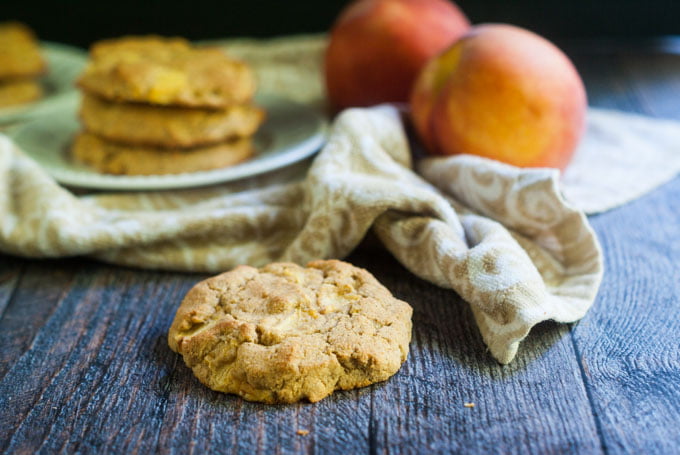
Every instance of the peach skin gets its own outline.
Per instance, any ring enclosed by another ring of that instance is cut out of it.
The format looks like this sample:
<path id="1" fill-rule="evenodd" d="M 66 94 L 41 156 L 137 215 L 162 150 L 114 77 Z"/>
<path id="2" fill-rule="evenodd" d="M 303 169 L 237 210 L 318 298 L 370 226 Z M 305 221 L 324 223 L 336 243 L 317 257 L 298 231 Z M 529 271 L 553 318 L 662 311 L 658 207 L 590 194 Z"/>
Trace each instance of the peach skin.
<path id="1" fill-rule="evenodd" d="M 545 39 L 529 31 L 511 25 L 491 24 L 475 27 L 447 50 L 428 63 L 417 79 L 411 97 L 412 118 L 417 131 L 430 152 L 445 155 L 464 153 L 479 155 L 523 167 L 552 167 L 563 169 L 568 165 L 584 129 L 587 100 L 584 86 L 573 64 L 558 48 Z"/>
<path id="2" fill-rule="evenodd" d="M 365 106 L 386 102 L 408 102 L 410 91 L 418 73 L 430 58 L 442 51 L 468 30 L 470 25 L 464 14 L 452 2 L 445 0 L 360 0 L 352 3 L 342 12 L 332 30 L 329 44 L 325 57 L 325 80 L 329 100 L 336 110 L 352 106 Z"/>

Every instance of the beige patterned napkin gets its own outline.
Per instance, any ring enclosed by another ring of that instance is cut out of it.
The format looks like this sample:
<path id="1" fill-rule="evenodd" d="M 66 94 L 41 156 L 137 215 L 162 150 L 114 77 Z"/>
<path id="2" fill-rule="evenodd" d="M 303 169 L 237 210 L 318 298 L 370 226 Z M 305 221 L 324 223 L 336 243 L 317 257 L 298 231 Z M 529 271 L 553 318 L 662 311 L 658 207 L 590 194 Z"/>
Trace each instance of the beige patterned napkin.
<path id="1" fill-rule="evenodd" d="M 334 121 L 328 142 L 308 170 L 304 163 L 265 177 L 209 188 L 168 192 L 96 194 L 78 197 L 58 185 L 6 138 L 0 135 L 0 251 L 24 256 L 45 257 L 88 255 L 114 263 L 153 268 L 218 272 L 242 263 L 257 265 L 279 260 L 300 262 L 327 257 L 345 257 L 372 228 L 390 251 L 414 274 L 457 292 L 470 304 L 481 332 L 493 356 L 503 364 L 513 360 L 519 344 L 534 324 L 549 319 L 565 322 L 579 320 L 594 301 L 602 273 L 602 260 L 598 242 L 583 214 L 564 200 L 558 172 L 544 169 L 522 170 L 471 156 L 422 160 L 415 173 L 400 111 L 391 106 L 369 108 L 348 110 Z M 258 72 L 262 89 L 321 107 L 324 101 L 319 71 L 324 42 L 320 37 L 302 37 L 268 42 L 239 41 L 228 44 L 231 52 L 251 61 Z M 615 123 L 603 111 L 601 129 L 610 136 Z"/>
<path id="2" fill-rule="evenodd" d="M 329 140 L 303 180 L 242 192 L 226 187 L 174 192 L 75 196 L 52 181 L 37 165 L 17 150 L 8 139 L 0 136 L 0 250 L 18 255 L 44 257 L 86 254 L 111 262 L 144 267 L 210 271 L 222 271 L 241 263 L 259 265 L 279 260 L 303 263 L 314 259 L 346 256 L 372 227 L 391 252 L 414 273 L 441 286 L 454 289 L 471 304 L 483 336 L 495 358 L 506 364 L 514 357 L 519 342 L 537 322 L 548 319 L 570 322 L 581 317 L 593 301 L 603 271 L 598 243 L 583 214 L 568 206 L 558 193 L 557 173 L 547 170 L 522 170 L 471 157 L 426 163 L 421 171 L 441 192 L 411 170 L 410 151 L 400 115 L 394 107 L 348 110 L 334 122 Z"/>

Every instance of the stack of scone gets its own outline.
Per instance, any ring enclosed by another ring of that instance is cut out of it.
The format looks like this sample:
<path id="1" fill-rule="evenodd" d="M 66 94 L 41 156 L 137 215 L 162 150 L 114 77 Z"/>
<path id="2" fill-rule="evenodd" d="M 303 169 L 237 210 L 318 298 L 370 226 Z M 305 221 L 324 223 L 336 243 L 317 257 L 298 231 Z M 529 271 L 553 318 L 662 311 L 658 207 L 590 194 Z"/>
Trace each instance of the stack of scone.
<path id="1" fill-rule="evenodd" d="M 42 96 L 42 87 L 37 77 L 44 73 L 46 65 L 40 53 L 38 42 L 30 29 L 21 23 L 13 22 L 0 23 L 0 107 L 10 106 L 34 101 Z"/>
<path id="2" fill-rule="evenodd" d="M 184 38 L 129 37 L 99 42 L 90 51 L 91 60 L 78 82 L 83 94 L 80 116 L 84 129 L 73 139 L 72 154 L 75 159 L 105 173 L 135 175 L 171 174 L 208 170 L 228 166 L 245 160 L 254 153 L 252 137 L 264 119 L 264 111 L 252 104 L 255 88 L 254 74 L 246 64 L 231 59 L 219 49 L 193 47 Z"/>

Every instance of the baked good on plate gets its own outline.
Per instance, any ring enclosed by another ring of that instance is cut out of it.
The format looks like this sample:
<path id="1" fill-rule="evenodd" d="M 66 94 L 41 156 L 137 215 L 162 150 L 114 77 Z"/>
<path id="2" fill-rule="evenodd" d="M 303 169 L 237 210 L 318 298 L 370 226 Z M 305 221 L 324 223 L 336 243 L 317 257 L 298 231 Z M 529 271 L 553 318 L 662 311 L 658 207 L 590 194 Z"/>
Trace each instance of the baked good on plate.
<path id="1" fill-rule="evenodd" d="M 125 175 L 145 175 L 178 174 L 188 172 L 205 171 L 229 166 L 243 161 L 253 155 L 254 147 L 250 138 L 240 138 L 211 145 L 186 149 L 164 149 L 145 146 L 137 146 L 118 143 L 108 141 L 88 132 L 79 132 L 74 139 L 71 151 L 72 158 L 77 161 L 86 164 L 102 173 Z"/>
<path id="2" fill-rule="evenodd" d="M 39 99 L 43 93 L 42 85 L 38 82 L 31 79 L 15 79 L 17 80 L 4 81 L 0 80 L 0 106 L 12 106 L 27 103 Z"/>
<path id="3" fill-rule="evenodd" d="M 74 138 L 71 153 L 72 158 L 103 173 L 133 175 L 156 175 L 185 173 L 210 170 L 230 166 L 245 160 L 255 153 L 252 137 L 265 118 L 264 111 L 252 104 L 255 87 L 254 77 L 248 65 L 231 59 L 219 49 L 194 47 L 185 39 L 144 36 L 105 40 L 94 44 L 90 51 L 90 62 L 79 79 L 78 85 L 83 91 L 80 118 L 84 130 Z"/>
<path id="4" fill-rule="evenodd" d="M 23 24 L 18 22 L 4 22 L 0 24 L 0 80 L 4 80 L 16 78 L 24 78 L 37 76 L 43 73 L 46 69 L 46 64 L 41 55 L 38 42 L 30 28 Z"/>
<path id="5" fill-rule="evenodd" d="M 249 66 L 242 62 L 231 59 L 220 49 L 195 47 L 180 38 L 151 37 L 129 37 L 104 41 L 94 45 L 91 51 L 91 61 L 78 81 L 78 86 L 88 93 L 113 101 L 124 102 L 139 102 L 152 104 L 197 107 L 224 108 L 234 104 L 242 104 L 250 101 L 255 91 L 255 79 Z"/>
<path id="6" fill-rule="evenodd" d="M 132 145 L 146 145 L 169 148 L 184 148 L 212 144 L 240 137 L 252 136 L 265 118 L 263 109 L 250 104 L 236 105 L 221 109 L 209 109 L 174 107 L 161 107 L 148 104 L 134 103 L 115 103 L 84 93 L 80 110 L 80 119 L 87 130 L 111 141 L 122 142 Z"/>
<path id="7" fill-rule="evenodd" d="M 33 32 L 24 24 L 17 22 L 0 22 L 0 107 L 20 105 L 39 99 L 44 92 L 38 78 L 46 69 L 46 64 L 41 54 L 39 44 Z"/>

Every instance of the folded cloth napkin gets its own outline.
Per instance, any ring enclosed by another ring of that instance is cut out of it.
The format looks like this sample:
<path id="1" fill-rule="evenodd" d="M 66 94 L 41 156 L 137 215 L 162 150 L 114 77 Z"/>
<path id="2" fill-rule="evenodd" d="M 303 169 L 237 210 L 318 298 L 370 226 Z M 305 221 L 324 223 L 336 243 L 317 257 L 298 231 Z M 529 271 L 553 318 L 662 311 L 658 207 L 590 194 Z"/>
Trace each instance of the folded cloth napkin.
<path id="1" fill-rule="evenodd" d="M 258 265 L 281 260 L 302 263 L 313 259 L 346 256 L 371 228 L 399 261 L 416 275 L 459 293 L 471 306 L 482 335 L 493 356 L 503 364 L 512 361 L 521 340 L 536 323 L 549 319 L 568 323 L 582 317 L 594 300 L 602 275 L 602 258 L 598 242 L 583 213 L 565 200 L 561 193 L 569 174 L 562 180 L 555 169 L 520 169 L 476 157 L 462 156 L 421 160 L 413 171 L 409 145 L 399 110 L 391 106 L 347 110 L 334 121 L 328 141 L 309 169 L 301 165 L 258 179 L 200 189 L 169 192 L 96 194 L 77 197 L 57 184 L 7 138 L 0 135 L 0 251 L 23 256 L 55 257 L 87 254 L 114 263 L 153 268 L 218 272 L 242 263 Z M 229 51 L 250 61 L 259 73 L 262 89 L 318 106 L 324 105 L 319 63 L 325 43 L 320 37 L 304 37 L 260 43 L 241 41 L 229 43 Z M 637 134 L 646 134 L 657 126 L 647 121 L 598 111 L 591 119 L 584 153 L 595 153 L 599 144 L 611 151 L 626 148 L 626 144 L 609 144 L 619 128 L 638 123 Z M 578 182 L 579 175 L 574 174 L 571 194 L 587 199 L 588 180 Z M 665 125 L 669 145 L 677 128 Z M 617 205 L 622 199 L 614 193 L 607 203 Z M 580 150 L 577 161 L 589 162 Z"/>
<path id="2" fill-rule="evenodd" d="M 109 262 L 145 267 L 187 270 L 222 271 L 241 263 L 260 265 L 273 261 L 307 262 L 313 259 L 346 256 L 372 227 L 389 250 L 412 272 L 439 285 L 456 290 L 471 305 L 482 334 L 494 357 L 507 364 L 532 326 L 542 320 L 572 321 L 581 318 L 595 297 L 602 273 L 602 262 L 597 240 L 584 215 L 568 205 L 559 194 L 558 173 L 552 170 L 522 170 L 488 160 L 467 156 L 423 163 L 421 171 L 429 182 L 412 171 L 408 140 L 398 110 L 390 105 L 368 109 L 347 110 L 335 121 L 327 143 L 302 180 L 239 193 L 214 188 L 170 193 L 75 196 L 52 181 L 37 164 L 17 150 L 7 138 L 0 138 L 0 250 L 18 255 L 48 257 L 88 254 Z"/>

